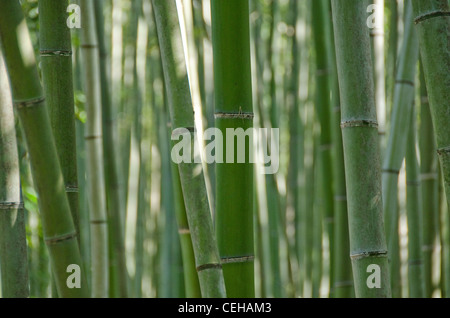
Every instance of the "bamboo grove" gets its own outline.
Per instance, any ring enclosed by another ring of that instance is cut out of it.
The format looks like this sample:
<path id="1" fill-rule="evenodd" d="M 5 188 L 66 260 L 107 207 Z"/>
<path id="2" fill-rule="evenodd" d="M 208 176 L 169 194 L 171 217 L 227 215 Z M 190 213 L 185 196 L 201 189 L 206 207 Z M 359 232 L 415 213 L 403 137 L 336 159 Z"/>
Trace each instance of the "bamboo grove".
<path id="1" fill-rule="evenodd" d="M 4 298 L 369 298 L 450 298 L 450 54 L 448 44 L 450 15 L 449 0 L 0 0 L 0 295 Z"/>

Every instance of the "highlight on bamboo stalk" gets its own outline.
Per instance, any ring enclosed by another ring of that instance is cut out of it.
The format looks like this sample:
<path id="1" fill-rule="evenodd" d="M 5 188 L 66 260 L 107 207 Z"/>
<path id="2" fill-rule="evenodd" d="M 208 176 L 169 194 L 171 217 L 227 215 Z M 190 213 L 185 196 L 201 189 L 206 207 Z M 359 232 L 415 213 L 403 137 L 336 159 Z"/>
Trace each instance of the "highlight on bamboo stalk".
<path id="1" fill-rule="evenodd" d="M 445 0 L 10 0 L 0 3 L 0 297 L 5 298 L 269 298 L 441 298 L 450 296 L 450 162 L 449 71 L 448 32 L 450 25 L 449 1 Z M 183 312 L 193 309 L 184 302 L 176 311 Z"/>

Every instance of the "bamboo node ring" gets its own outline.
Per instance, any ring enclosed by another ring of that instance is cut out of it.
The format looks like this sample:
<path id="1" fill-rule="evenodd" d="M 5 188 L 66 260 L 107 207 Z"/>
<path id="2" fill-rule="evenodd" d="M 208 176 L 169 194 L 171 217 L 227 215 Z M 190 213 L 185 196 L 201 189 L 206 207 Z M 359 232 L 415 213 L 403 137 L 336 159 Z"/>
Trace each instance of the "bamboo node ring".
<path id="1" fill-rule="evenodd" d="M 385 168 L 387 169 L 383 169 L 382 172 L 383 173 L 393 174 L 398 175 L 400 174 L 400 170 Z"/>
<path id="2" fill-rule="evenodd" d="M 254 261 L 254 257 L 253 255 L 249 255 L 247 256 L 243 256 L 229 257 L 225 257 L 221 258 L 221 260 L 222 264 L 239 263 L 251 262 Z"/>
<path id="3" fill-rule="evenodd" d="M 40 55 L 44 57 L 52 57 L 59 56 L 68 57 L 72 56 L 72 52 L 71 50 L 53 49 L 52 50 L 48 49 L 49 50 L 40 50 Z"/>
<path id="4" fill-rule="evenodd" d="M 75 185 L 67 185 L 65 188 L 66 193 L 77 193 L 79 192 L 79 188 Z"/>
<path id="5" fill-rule="evenodd" d="M 372 120 L 351 120 L 347 121 L 341 122 L 341 128 L 347 128 L 362 127 L 377 128 L 378 130 L 378 124 L 376 121 Z"/>
<path id="6" fill-rule="evenodd" d="M 178 232 L 181 236 L 182 235 L 190 234 L 190 229 L 188 228 L 179 228 Z"/>
<path id="7" fill-rule="evenodd" d="M 412 81 L 404 79 L 398 79 L 394 82 L 397 84 L 405 84 L 410 86 L 415 87 L 415 83 Z"/>
<path id="8" fill-rule="evenodd" d="M 222 265 L 218 263 L 211 263 L 207 264 L 204 264 L 196 267 L 197 272 L 198 272 L 209 269 L 221 269 L 222 267 Z"/>
<path id="9" fill-rule="evenodd" d="M 385 250 L 381 250 L 379 251 L 370 251 L 353 254 L 350 255 L 351 259 L 353 260 L 357 260 L 369 257 L 387 257 L 387 251 Z"/>
<path id="10" fill-rule="evenodd" d="M 437 150 L 438 155 L 440 155 L 441 156 L 447 154 L 445 155 L 450 155 L 450 146 L 448 147 L 441 148 Z"/>
<path id="11" fill-rule="evenodd" d="M 219 112 L 215 113 L 215 119 L 238 119 L 253 120 L 254 118 L 254 113 L 252 112 L 244 112 L 241 111 L 237 112 Z"/>
<path id="12" fill-rule="evenodd" d="M 23 209 L 24 207 L 24 203 L 22 202 L 0 202 L 0 210 L 4 210 L 19 209 Z"/>
<path id="13" fill-rule="evenodd" d="M 446 11 L 442 11 L 438 10 L 439 11 L 434 11 L 423 14 L 415 18 L 414 23 L 417 24 L 418 24 L 424 21 L 432 18 L 446 16 L 450 16 L 450 12 Z"/>
<path id="14" fill-rule="evenodd" d="M 71 233 L 54 237 L 45 239 L 45 243 L 48 245 L 53 245 L 76 238 L 78 234 L 76 232 L 72 232 L 74 233 Z"/>
<path id="15" fill-rule="evenodd" d="M 45 97 L 37 97 L 39 98 L 34 98 L 26 100 L 16 101 L 14 101 L 14 106 L 19 109 L 22 108 L 29 108 L 43 104 L 45 101 Z"/>

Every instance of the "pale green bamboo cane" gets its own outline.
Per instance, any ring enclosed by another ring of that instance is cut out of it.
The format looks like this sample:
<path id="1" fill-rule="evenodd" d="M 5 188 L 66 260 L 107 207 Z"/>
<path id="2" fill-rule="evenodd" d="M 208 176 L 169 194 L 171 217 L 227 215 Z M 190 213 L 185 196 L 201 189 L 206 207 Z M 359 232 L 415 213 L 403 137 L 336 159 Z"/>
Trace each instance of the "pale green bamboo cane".
<path id="1" fill-rule="evenodd" d="M 408 275 L 409 297 L 414 298 L 420 298 L 424 297 L 423 271 L 422 236 L 421 226 L 422 222 L 422 209 L 420 179 L 420 172 L 416 148 L 416 114 L 414 106 L 411 112 L 410 126 L 409 125 L 406 155 L 407 195 L 407 210 L 408 232 Z"/>
<path id="2" fill-rule="evenodd" d="M 336 51 L 342 111 L 341 126 L 343 135 L 349 220 L 350 246 L 356 297 L 391 297 L 386 241 L 385 238 L 382 206 L 380 153 L 378 145 L 378 130 L 376 108 L 374 102 L 374 86 L 373 82 L 369 32 L 366 23 L 364 1 L 354 0 L 332 0 L 333 19 L 335 34 Z"/>
<path id="3" fill-rule="evenodd" d="M 101 91 L 99 54 L 94 11 L 94 2 L 87 0 L 80 0 L 81 14 L 83 18 L 81 34 L 81 46 L 82 60 L 85 66 L 84 77 L 84 89 L 86 97 L 86 122 L 85 133 L 86 155 L 86 170 L 90 217 L 91 228 L 92 282 L 92 296 L 95 298 L 105 298 L 109 296 L 109 277 L 108 254 L 108 222 L 106 212 L 106 207 L 103 156 L 103 148 L 101 106 Z"/>
<path id="4" fill-rule="evenodd" d="M 39 197 L 39 204 L 42 220 L 44 236 L 49 252 L 52 269 L 54 274 L 59 297 L 88 297 L 88 290 L 77 240 L 77 235 L 65 190 L 63 178 L 43 93 L 38 74 L 33 50 L 24 16 L 18 1 L 8 1 L 0 3 L 0 37 L 11 84 L 14 103 L 19 115 L 24 132 L 26 138 L 34 184 Z M 70 288 L 67 282 L 69 275 L 67 270 L 70 265 L 78 265 L 80 270 L 79 275 L 80 288 Z"/>
<path id="5" fill-rule="evenodd" d="M 436 152 L 435 154 L 436 144 L 434 136 L 434 132 L 425 81 L 421 61 L 420 66 L 420 104 L 421 102 L 419 137 L 421 186 L 422 208 L 422 224 L 421 228 L 422 236 L 422 249 L 424 266 L 423 271 L 424 297 L 431 298 L 434 289 L 432 275 L 433 261 L 432 255 L 436 246 L 437 230 L 438 192 L 438 160 Z"/>
<path id="6" fill-rule="evenodd" d="M 189 226 L 195 256 L 196 264 L 202 296 L 206 298 L 226 296 L 221 262 L 218 251 L 206 192 L 206 188 L 203 173 L 197 173 L 198 167 L 194 162 L 186 163 L 181 162 L 178 166 Z M 155 17 L 167 92 L 168 102 L 172 124 L 172 138 L 176 138 L 177 133 L 185 134 L 184 138 L 190 137 L 194 140 L 194 120 L 193 111 L 182 44 L 181 33 L 177 16 L 176 4 L 174 0 L 152 0 L 153 10 Z"/>
<path id="7" fill-rule="evenodd" d="M 178 233 L 180 241 L 184 272 L 184 277 L 185 295 L 189 298 L 201 298 L 201 292 L 195 264 L 195 258 L 186 210 L 178 168 L 176 164 L 173 161 L 171 165 L 172 177 L 172 189 L 175 199 L 175 211 L 178 228 Z M 154 83 L 157 80 L 156 73 L 157 66 L 161 66 L 161 63 L 157 63 L 152 60 L 152 63 L 149 63 L 151 69 L 149 73 L 151 82 L 150 89 L 152 109 L 152 113 L 155 123 L 154 125 L 157 127 L 161 126 L 159 118 L 159 114 L 160 110 L 156 106 Z M 151 36 L 156 35 L 155 25 L 151 24 L 151 28 L 152 32 L 148 34 Z M 151 21 L 155 19 L 149 17 Z"/>
<path id="8" fill-rule="evenodd" d="M 102 106 L 103 149 L 104 153 L 105 178 L 108 218 L 110 222 L 109 233 L 112 245 L 110 259 L 110 268 L 114 277 L 111 281 L 110 289 L 114 291 L 117 283 L 118 296 L 123 298 L 128 296 L 128 275 L 125 258 L 124 230 L 123 213 L 125 207 L 123 197 L 123 186 L 121 182 L 118 167 L 117 149 L 116 122 L 114 119 L 114 112 L 112 108 L 111 96 L 108 73 L 107 69 L 108 65 L 108 52 L 106 47 L 104 38 L 105 34 L 104 29 L 103 4 L 103 0 L 95 0 L 94 5 L 96 21 L 96 27 L 99 47 Z"/>
<path id="9" fill-rule="evenodd" d="M 333 144 L 331 118 L 331 100 L 330 95 L 331 83 L 330 73 L 331 75 L 330 42 L 330 27 L 329 0 L 316 0 L 312 2 L 313 26 L 313 33 L 316 56 L 316 90 L 315 105 L 320 126 L 320 142 L 319 151 L 321 167 L 321 187 L 323 207 L 324 229 L 330 243 L 329 256 L 330 254 L 329 269 L 329 277 L 330 287 L 332 287 L 334 280 L 334 251 L 332 247 L 332 243 L 334 239 L 334 202 L 333 183 L 329 180 L 333 175 L 333 161 L 332 154 Z"/>
<path id="10" fill-rule="evenodd" d="M 412 9 L 410 0 L 405 1 L 405 31 L 404 38 L 398 59 L 398 65 L 396 79 L 396 87 L 394 93 L 394 101 L 392 113 L 390 121 L 391 123 L 384 159 L 383 168 L 383 193 L 384 211 L 386 230 L 386 235 L 388 243 L 391 269 L 392 293 L 394 297 L 401 297 L 401 285 L 398 238 L 398 224 L 399 220 L 398 205 L 398 177 L 400 169 L 406 153 L 406 148 L 408 137 L 408 129 L 410 121 L 409 114 L 413 111 L 414 89 L 416 71 L 416 67 L 418 60 L 418 41 L 412 20 Z"/>
<path id="11" fill-rule="evenodd" d="M 15 125 L 15 121 L 9 81 L 1 52 L 0 53 L 0 256 L 1 278 L 1 292 L 3 298 L 28 298 L 30 293 L 28 278 L 28 271 L 27 248 L 25 224 L 25 212 L 21 192 L 21 187 L 19 161 L 16 138 Z"/>
<path id="12" fill-rule="evenodd" d="M 340 128 L 341 110 L 338 78 L 337 73 L 336 58 L 334 36 L 334 29 L 330 33 L 331 48 L 332 82 L 331 90 L 332 88 L 331 106 L 333 107 L 332 120 L 333 148 L 334 167 L 333 171 L 334 193 L 335 221 L 334 240 L 330 243 L 335 252 L 335 264 L 332 269 L 334 272 L 334 280 L 331 292 L 331 297 L 342 298 L 348 298 L 354 296 L 352 270 L 349 247 L 349 233 L 348 222 L 347 199 L 344 158 L 342 138 L 342 132 Z M 329 28 L 333 29 L 332 23 Z"/>

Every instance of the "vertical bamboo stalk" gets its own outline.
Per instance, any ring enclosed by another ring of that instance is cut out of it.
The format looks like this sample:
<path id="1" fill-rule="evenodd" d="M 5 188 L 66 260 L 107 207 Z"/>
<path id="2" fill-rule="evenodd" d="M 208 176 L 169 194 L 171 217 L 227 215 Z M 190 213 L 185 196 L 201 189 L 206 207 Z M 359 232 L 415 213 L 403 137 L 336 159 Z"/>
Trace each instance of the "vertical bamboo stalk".
<path id="1" fill-rule="evenodd" d="M 225 135 L 227 128 L 237 129 L 241 128 L 245 131 L 253 125 L 253 114 L 250 52 L 249 9 L 249 1 L 233 0 L 225 1 L 211 0 L 212 20 L 214 72 L 215 106 L 216 127 Z M 253 297 L 254 293 L 253 208 L 253 165 L 247 161 L 246 163 L 216 163 L 216 227 L 219 250 L 223 266 L 228 297 Z M 234 151 L 224 146 L 224 153 Z M 245 146 L 244 150 L 248 153 L 252 146 Z M 233 145 L 235 155 L 237 148 L 237 144 Z"/>
<path id="2" fill-rule="evenodd" d="M 410 121 L 408 116 L 413 110 L 414 90 L 416 70 L 412 65 L 417 65 L 418 59 L 418 41 L 417 36 L 412 24 L 412 10 L 411 3 L 409 0 L 405 2 L 405 31 L 404 38 L 398 59 L 398 66 L 395 85 L 393 110 L 392 111 L 390 129 L 384 158 L 382 179 L 383 183 L 383 193 L 384 211 L 386 230 L 386 236 L 388 241 L 393 296 L 400 297 L 401 293 L 401 283 L 399 258 L 398 233 L 399 220 L 398 205 L 398 177 L 402 163 L 406 153 L 406 148 L 408 137 L 408 129 Z"/>
<path id="3" fill-rule="evenodd" d="M 423 270 L 422 237 L 421 225 L 422 223 L 422 210 L 420 191 L 420 171 L 417 158 L 416 145 L 416 113 L 413 107 L 411 114 L 411 118 L 408 133 L 408 137 L 406 153 L 407 196 L 407 211 L 408 233 L 408 267 L 409 297 L 414 298 L 421 298 L 424 296 L 423 281 Z"/>
<path id="4" fill-rule="evenodd" d="M 436 0 L 424 1 L 412 0 L 415 18 L 414 21 L 417 28 L 420 46 L 420 50 L 430 106 L 435 135 L 437 150 L 441 165 L 445 191 L 447 200 L 447 204 L 450 208 L 450 124 L 450 113 L 448 110 L 448 102 L 450 99 L 450 71 L 450 55 L 448 51 L 448 39 L 450 20 L 450 10 L 448 1 L 444 0 Z"/>
<path id="5" fill-rule="evenodd" d="M 9 81 L 3 59 L 2 53 L 0 51 L 0 247 L 1 289 L 3 298 L 29 298 L 28 268 L 26 235 L 25 224 L 25 212 L 21 192 L 20 171 L 15 129 L 15 121 Z"/>
<path id="6" fill-rule="evenodd" d="M 25 19 L 18 1 L 1 2 L 0 9 L 0 38 L 2 42 L 6 65 L 9 72 L 14 104 L 18 112 L 26 138 L 34 184 L 38 194 L 44 234 L 58 291 L 59 297 L 87 297 L 87 287 L 77 240 L 77 235 L 66 194 L 59 161 L 44 97 L 37 70 L 34 54 Z M 67 272 L 68 266 L 73 264 L 77 265 L 81 268 L 80 278 L 80 288 L 69 288 L 67 281 L 68 276 Z"/>
<path id="7" fill-rule="evenodd" d="M 343 150 L 342 133 L 340 128 L 341 110 L 338 78 L 337 73 L 336 59 L 333 24 L 329 25 L 332 30 L 329 39 L 331 43 L 331 47 L 332 83 L 331 89 L 332 93 L 331 106 L 333 107 L 332 120 L 333 143 L 334 147 L 333 151 L 334 165 L 333 173 L 334 191 L 335 224 L 334 239 L 330 244 L 334 251 L 335 259 L 334 267 L 332 269 L 334 272 L 334 280 L 331 292 L 332 297 L 341 298 L 347 298 L 352 297 L 354 293 L 352 271 L 349 247 L 349 236 L 346 186 L 344 156 Z"/>
<path id="8" fill-rule="evenodd" d="M 420 64 L 420 101 L 421 105 L 420 110 L 419 144 L 420 154 L 420 170 L 422 206 L 422 224 L 421 228 L 422 236 L 422 248 L 424 267 L 423 271 L 424 296 L 430 298 L 433 292 L 432 271 L 433 264 L 432 257 L 435 248 L 437 235 L 437 221 L 436 217 L 438 209 L 438 160 L 436 152 L 435 154 L 436 144 L 434 136 L 434 132 L 423 70 L 422 61 Z"/>
<path id="9" fill-rule="evenodd" d="M 216 243 L 209 206 L 207 199 L 205 181 L 202 172 L 198 173 L 198 168 L 191 158 L 191 163 L 180 162 L 178 166 L 187 215 L 195 256 L 196 264 L 202 296 L 206 298 L 213 297 L 226 297 L 225 288 L 221 263 Z M 169 107 L 172 124 L 172 140 L 181 137 L 194 139 L 194 117 L 184 56 L 175 0 L 152 0 L 153 10 L 155 17 L 160 48 Z"/>
<path id="10" fill-rule="evenodd" d="M 376 108 L 374 102 L 374 89 L 370 49 L 369 31 L 366 25 L 364 1 L 354 0 L 332 0 L 333 19 L 335 34 L 336 50 L 342 112 L 341 124 L 343 139 L 345 162 L 349 220 L 350 248 L 355 286 L 355 293 L 357 297 L 390 297 L 389 275 L 386 244 L 383 221 L 380 154 L 378 146 L 378 132 Z M 369 284 L 370 278 L 368 271 L 377 276 L 376 286 Z"/>
<path id="11" fill-rule="evenodd" d="M 112 246 L 110 258 L 110 264 L 111 274 L 115 276 L 111 283 L 117 282 L 118 286 L 118 296 L 123 298 L 128 296 L 128 276 L 125 259 L 125 253 L 123 215 L 124 206 L 122 186 L 118 169 L 117 147 L 116 124 L 114 113 L 112 107 L 110 87 L 108 75 L 108 54 L 104 38 L 103 0 L 95 0 L 94 5 L 96 21 L 96 29 L 99 47 L 101 91 L 102 115 L 103 150 L 104 154 L 105 178 L 108 218 L 110 222 L 109 233 L 111 240 Z"/>
<path id="12" fill-rule="evenodd" d="M 86 157 L 87 163 L 86 168 L 88 192 L 90 217 L 91 228 L 92 278 L 92 296 L 96 298 L 104 298 L 109 296 L 108 240 L 108 231 L 107 224 L 104 175 L 103 156 L 103 149 L 101 101 L 101 90 L 98 42 L 96 31 L 94 8 L 94 2 L 87 0 L 80 0 L 81 12 L 83 18 L 81 48 L 83 60 L 85 66 L 84 79 L 84 87 L 86 98 L 86 124 L 85 131 Z"/>
<path id="13" fill-rule="evenodd" d="M 334 279 L 334 272 L 330 269 L 334 268 L 334 251 L 331 247 L 331 243 L 334 238 L 334 205 L 333 182 L 329 182 L 329 178 L 333 176 L 333 167 L 332 154 L 333 144 L 331 118 L 331 104 L 330 91 L 331 85 L 330 76 L 331 72 L 330 47 L 330 22 L 328 6 L 329 2 L 326 0 L 317 0 L 312 2 L 313 24 L 313 32 L 316 55 L 316 87 L 315 104 L 320 126 L 319 151 L 321 167 L 321 179 L 322 207 L 326 234 L 330 243 L 329 256 L 330 254 L 329 268 L 330 286 L 332 286 Z"/>
<path id="14" fill-rule="evenodd" d="M 61 166 L 68 198 L 77 233 L 80 231 L 78 211 L 78 189 L 76 155 L 76 141 L 74 107 L 74 93 L 73 88 L 71 39 L 70 30 L 67 26 L 67 1 L 40 0 L 39 4 L 40 40 L 40 50 L 43 84 L 45 94 L 57 150 Z"/>

